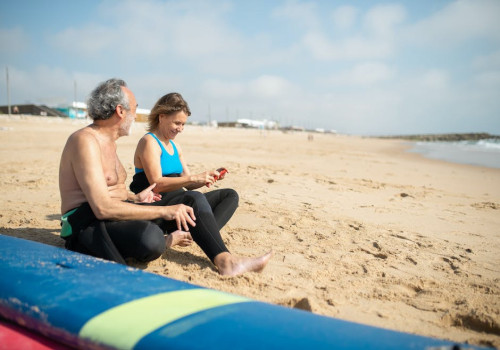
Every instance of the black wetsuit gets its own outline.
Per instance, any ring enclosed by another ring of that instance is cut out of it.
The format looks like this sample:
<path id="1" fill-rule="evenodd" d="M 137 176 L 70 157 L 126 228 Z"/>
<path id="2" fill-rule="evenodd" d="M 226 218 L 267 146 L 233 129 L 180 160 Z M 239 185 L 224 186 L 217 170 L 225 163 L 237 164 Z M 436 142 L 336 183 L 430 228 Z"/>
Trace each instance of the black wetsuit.
<path id="1" fill-rule="evenodd" d="M 125 259 L 132 258 L 141 262 L 146 262 L 159 258 L 164 251 L 166 243 L 164 235 L 177 230 L 177 226 L 174 220 L 168 221 L 160 219 L 150 221 L 146 220 L 131 220 L 121 221 L 101 220 L 97 219 L 88 203 L 84 203 L 65 218 L 71 229 L 71 234 L 63 236 L 66 241 L 65 247 L 70 250 L 125 264 Z M 228 250 L 221 238 L 219 230 L 229 221 L 238 206 L 239 196 L 233 189 L 222 189 L 209 192 L 205 194 L 195 191 L 187 191 L 181 189 L 162 194 L 162 199 L 157 202 L 137 205 L 165 206 L 179 204 L 184 204 L 192 207 L 196 218 L 196 226 L 189 225 L 192 238 L 201 248 L 212 262 L 217 255 Z M 138 191 L 137 182 L 132 186 L 138 193 L 149 185 L 146 180 L 145 187 Z"/>
<path id="2" fill-rule="evenodd" d="M 125 259 L 133 258 L 141 262 L 147 262 L 155 259 L 161 256 L 165 249 L 165 238 L 164 233 L 157 224 L 146 220 L 117 221 L 103 220 L 97 219 L 88 203 L 84 203 L 66 218 L 67 223 L 63 223 L 63 229 L 60 235 L 66 240 L 65 247 L 70 250 L 125 264 Z M 62 234 L 66 231 L 66 235 Z"/>

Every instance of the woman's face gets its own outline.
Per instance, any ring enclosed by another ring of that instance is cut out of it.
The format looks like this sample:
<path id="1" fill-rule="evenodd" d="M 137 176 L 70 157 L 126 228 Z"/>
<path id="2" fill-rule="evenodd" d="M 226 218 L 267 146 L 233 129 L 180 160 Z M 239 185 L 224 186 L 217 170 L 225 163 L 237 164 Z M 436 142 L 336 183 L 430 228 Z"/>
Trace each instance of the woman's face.
<path id="1" fill-rule="evenodd" d="M 184 111 L 180 111 L 170 115 L 160 114 L 159 119 L 160 117 L 159 127 L 160 131 L 165 138 L 170 139 L 174 139 L 179 133 L 183 131 L 186 122 L 188 117 Z"/>

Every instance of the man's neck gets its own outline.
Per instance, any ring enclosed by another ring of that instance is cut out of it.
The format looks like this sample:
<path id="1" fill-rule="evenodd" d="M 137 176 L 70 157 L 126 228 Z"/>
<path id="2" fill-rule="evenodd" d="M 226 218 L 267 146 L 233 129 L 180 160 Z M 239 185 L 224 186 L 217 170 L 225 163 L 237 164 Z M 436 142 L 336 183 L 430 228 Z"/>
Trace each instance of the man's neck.
<path id="1" fill-rule="evenodd" d="M 96 135 L 103 141 L 111 142 L 115 142 L 120 136 L 119 134 L 119 130 L 114 123 L 111 122 L 111 118 L 107 120 L 96 120 L 88 126 L 95 131 Z"/>

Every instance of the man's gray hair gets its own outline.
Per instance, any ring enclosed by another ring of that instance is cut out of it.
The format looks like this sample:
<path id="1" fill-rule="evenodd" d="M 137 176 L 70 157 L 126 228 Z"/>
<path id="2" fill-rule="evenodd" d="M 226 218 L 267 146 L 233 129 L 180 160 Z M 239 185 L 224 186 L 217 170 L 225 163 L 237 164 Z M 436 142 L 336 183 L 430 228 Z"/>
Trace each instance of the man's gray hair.
<path id="1" fill-rule="evenodd" d="M 121 87 L 127 87 L 125 81 L 113 78 L 99 84 L 91 93 L 88 99 L 87 106 L 88 116 L 94 120 L 105 120 L 110 118 L 116 110 L 117 105 L 122 105 L 126 110 L 130 110 L 130 106 L 128 96 L 123 91 Z"/>

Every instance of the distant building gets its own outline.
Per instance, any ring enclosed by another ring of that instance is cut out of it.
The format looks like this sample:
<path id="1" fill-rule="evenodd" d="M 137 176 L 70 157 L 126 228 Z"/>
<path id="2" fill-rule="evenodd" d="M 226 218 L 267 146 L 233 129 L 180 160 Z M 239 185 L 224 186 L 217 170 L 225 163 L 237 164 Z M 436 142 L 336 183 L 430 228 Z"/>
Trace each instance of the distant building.
<path id="1" fill-rule="evenodd" d="M 70 118 L 73 119 L 82 119 L 86 118 L 87 114 L 87 107 L 86 103 L 82 102 L 72 102 L 72 106 L 66 106 L 56 107 L 57 110 L 65 114 L 65 116 Z"/>
<path id="2" fill-rule="evenodd" d="M 282 130 L 287 131 L 298 131 L 302 132 L 305 131 L 305 128 L 300 126 L 292 126 L 294 125 L 291 126 L 283 127 Z"/>
<path id="3" fill-rule="evenodd" d="M 32 115 L 37 116 L 60 117 L 67 117 L 67 115 L 60 111 L 56 109 L 48 107 L 44 105 L 27 104 L 19 105 L 11 105 L 11 115 Z M 9 110 L 8 106 L 0 106 L 0 114 L 8 114 Z"/>
<path id="4" fill-rule="evenodd" d="M 149 115 L 151 111 L 149 109 L 145 109 L 137 108 L 136 113 L 137 117 L 136 120 L 138 122 L 147 122 L 148 118 Z"/>
<path id="5" fill-rule="evenodd" d="M 238 121 L 226 122 L 218 122 L 218 126 L 223 127 L 238 127 L 247 128 L 268 129 L 278 129 L 278 123 L 273 121 L 263 120 L 241 119 L 236 120 Z"/>
<path id="6" fill-rule="evenodd" d="M 48 107 L 44 105 L 27 104 L 23 105 L 11 105 L 11 115 L 28 115 L 41 116 L 58 117 L 76 119 L 83 119 L 87 117 L 87 104 L 83 102 L 72 102 L 72 104 L 68 106 Z M 136 122 L 147 122 L 147 119 L 150 113 L 150 109 L 142 109 L 138 108 L 136 112 L 137 116 Z M 0 106 L 0 114 L 8 114 L 8 106 Z"/>
<path id="7" fill-rule="evenodd" d="M 83 102 L 73 102 L 71 106 L 57 107 L 56 109 L 64 113 L 68 117 L 74 119 L 79 119 L 87 117 L 87 104 Z M 142 109 L 138 108 L 136 111 L 137 117 L 137 122 L 146 122 L 149 114 L 150 110 L 146 109 Z"/>
<path id="8" fill-rule="evenodd" d="M 237 122 L 238 123 L 244 127 L 256 128 L 261 129 L 278 129 L 278 125 L 277 122 L 265 120 L 240 119 L 238 119 Z"/>

